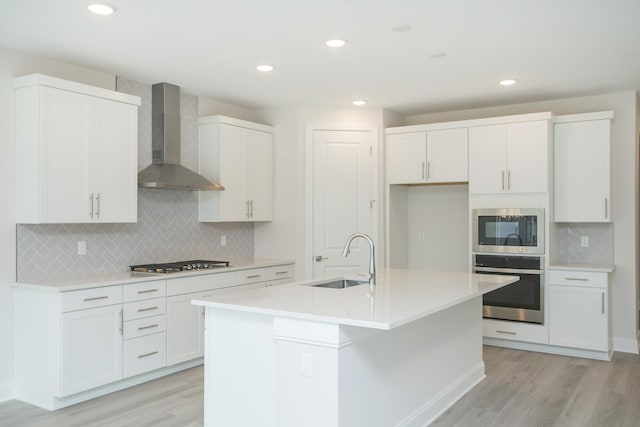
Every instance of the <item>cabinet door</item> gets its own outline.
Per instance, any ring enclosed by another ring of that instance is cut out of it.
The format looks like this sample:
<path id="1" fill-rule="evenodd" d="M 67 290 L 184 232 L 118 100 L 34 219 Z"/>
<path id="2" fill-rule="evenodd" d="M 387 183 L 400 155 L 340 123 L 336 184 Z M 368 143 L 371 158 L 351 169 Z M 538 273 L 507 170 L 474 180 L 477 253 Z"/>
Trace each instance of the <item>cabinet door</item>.
<path id="1" fill-rule="evenodd" d="M 507 125 L 507 167 L 506 190 L 510 192 L 522 193 L 535 192 L 548 192 L 548 153 L 549 125 L 547 121 L 537 121 L 533 122 L 516 123 Z"/>
<path id="2" fill-rule="evenodd" d="M 41 166 L 41 222 L 58 223 L 91 222 L 91 144 L 91 123 L 92 97 L 80 94 L 46 87 L 41 89 Z"/>
<path id="3" fill-rule="evenodd" d="M 224 124 L 220 124 L 220 150 L 219 154 L 220 158 L 220 183 L 225 187 L 224 191 L 219 192 L 220 202 L 220 221 L 245 221 L 249 220 L 248 215 L 249 211 L 247 193 L 247 140 L 248 136 L 247 129 L 235 126 Z"/>
<path id="4" fill-rule="evenodd" d="M 556 345 L 584 349 L 604 351 L 608 351 L 608 313 L 607 290 L 602 288 L 593 288 L 570 286 L 550 286 L 550 345 Z"/>
<path id="5" fill-rule="evenodd" d="M 507 172 L 506 161 L 506 125 L 492 125 L 490 126 L 482 126 L 469 128 L 469 192 L 473 194 L 503 193 L 506 189 L 506 176 Z"/>
<path id="6" fill-rule="evenodd" d="M 610 183 L 611 179 L 610 162 L 610 119 L 565 123 L 559 123 L 555 125 L 555 211 L 554 220 L 558 222 L 610 222 Z"/>
<path id="7" fill-rule="evenodd" d="M 93 99 L 93 171 L 94 221 L 99 222 L 137 222 L 137 152 L 138 148 L 137 139 L 137 106 L 103 99 Z"/>
<path id="8" fill-rule="evenodd" d="M 427 169 L 426 167 L 427 182 L 431 183 L 464 182 L 468 181 L 468 131 L 466 128 L 428 131 L 427 134 Z"/>
<path id="9" fill-rule="evenodd" d="M 178 295 L 167 298 L 167 325 L 166 329 L 167 339 L 167 366 L 169 366 L 203 356 L 204 352 L 204 308 L 199 306 L 192 305 L 190 300 L 204 298 L 208 295 L 205 293 L 192 293 L 190 294 Z"/>
<path id="10" fill-rule="evenodd" d="M 61 397 L 69 395 L 96 387 L 122 379 L 122 309 L 121 305 L 108 306 L 65 313 L 62 314 L 62 370 Z"/>
<path id="11" fill-rule="evenodd" d="M 273 137 L 271 133 L 247 129 L 247 198 L 250 202 L 250 220 L 255 221 L 271 221 L 273 218 L 273 182 L 274 178 L 273 163 Z"/>
<path id="12" fill-rule="evenodd" d="M 387 158 L 386 162 L 388 181 L 389 184 L 401 184 L 426 183 L 427 136 L 426 132 L 414 132 L 408 133 L 387 135 L 386 139 L 387 149 Z"/>

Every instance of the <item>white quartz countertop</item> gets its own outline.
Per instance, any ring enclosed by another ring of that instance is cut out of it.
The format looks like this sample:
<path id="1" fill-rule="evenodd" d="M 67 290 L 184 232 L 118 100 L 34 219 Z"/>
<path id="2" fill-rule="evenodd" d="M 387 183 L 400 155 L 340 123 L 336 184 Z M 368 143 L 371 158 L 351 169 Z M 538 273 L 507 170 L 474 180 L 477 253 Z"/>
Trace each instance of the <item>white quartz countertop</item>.
<path id="1" fill-rule="evenodd" d="M 370 328 L 388 330 L 440 311 L 504 286 L 517 280 L 517 276 L 492 275 L 396 269 L 385 269 L 378 272 L 376 284 L 372 294 L 368 283 L 343 289 L 334 289 L 309 286 L 310 283 L 321 283 L 329 280 L 296 283 L 227 294 L 216 295 L 206 299 L 191 301 L 197 305 L 253 313 L 264 314 Z M 478 322 L 482 313 L 478 312 Z"/>
<path id="2" fill-rule="evenodd" d="M 130 271 L 91 275 L 81 275 L 57 278 L 45 278 L 37 280 L 13 283 L 13 286 L 20 288 L 31 288 L 61 292 L 87 289 L 105 286 L 122 285 L 159 280 L 175 279 L 200 275 L 204 275 L 217 274 L 255 268 L 260 268 L 284 265 L 293 264 L 293 261 L 286 260 L 264 259 L 256 259 L 254 260 L 234 263 L 229 267 L 222 267 L 213 269 L 161 274 L 132 272 Z"/>
<path id="3" fill-rule="evenodd" d="M 558 270 L 575 271 L 598 272 L 605 272 L 610 273 L 615 270 L 615 265 L 609 264 L 552 264 L 548 267 L 551 269 Z"/>

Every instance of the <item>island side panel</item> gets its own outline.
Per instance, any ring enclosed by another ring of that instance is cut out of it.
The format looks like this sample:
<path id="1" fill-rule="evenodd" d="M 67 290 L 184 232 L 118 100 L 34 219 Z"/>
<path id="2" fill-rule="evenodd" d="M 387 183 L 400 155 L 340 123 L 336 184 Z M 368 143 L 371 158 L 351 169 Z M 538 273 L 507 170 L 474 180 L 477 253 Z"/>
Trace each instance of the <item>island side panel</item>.
<path id="1" fill-rule="evenodd" d="M 482 356 L 481 296 L 389 331 L 291 319 L 276 319 L 277 397 L 277 426 L 282 427 L 341 427 L 365 425 L 369 427 L 410 426 L 423 426 L 449 407 L 485 376 Z"/>
<path id="2" fill-rule="evenodd" d="M 229 426 L 250 426 L 275 427 L 276 390 L 275 383 L 276 377 L 275 342 L 273 336 L 273 320 L 272 316 L 206 307 L 205 325 L 205 387 L 204 406 L 205 412 L 204 423 L 206 427 Z"/>

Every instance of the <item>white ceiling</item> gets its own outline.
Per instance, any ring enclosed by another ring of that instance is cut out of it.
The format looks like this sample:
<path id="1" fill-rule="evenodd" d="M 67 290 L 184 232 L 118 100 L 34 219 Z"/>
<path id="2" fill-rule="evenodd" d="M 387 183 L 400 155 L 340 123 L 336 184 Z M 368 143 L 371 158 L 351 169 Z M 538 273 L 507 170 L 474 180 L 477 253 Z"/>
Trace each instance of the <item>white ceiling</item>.
<path id="1" fill-rule="evenodd" d="M 89 67 L 148 83 L 164 81 L 180 85 L 185 92 L 249 108 L 262 108 L 289 105 L 349 106 L 352 99 L 363 98 L 372 106 L 410 114 L 508 104 L 640 88 L 640 0 L 107 0 L 118 8 L 115 14 L 104 18 L 87 12 L 88 0 L 2 0 L 0 11 L 0 45 Z M 330 49 L 323 44 L 329 38 L 346 38 L 349 44 L 342 49 Z M 276 70 L 266 75 L 254 69 L 260 63 L 272 63 Z M 518 78 L 518 85 L 503 88 L 496 83 L 503 78 Z M 411 27 L 406 33 L 393 32 L 391 28 L 405 24 Z M 437 52 L 447 52 L 443 58 L 431 58 Z"/>

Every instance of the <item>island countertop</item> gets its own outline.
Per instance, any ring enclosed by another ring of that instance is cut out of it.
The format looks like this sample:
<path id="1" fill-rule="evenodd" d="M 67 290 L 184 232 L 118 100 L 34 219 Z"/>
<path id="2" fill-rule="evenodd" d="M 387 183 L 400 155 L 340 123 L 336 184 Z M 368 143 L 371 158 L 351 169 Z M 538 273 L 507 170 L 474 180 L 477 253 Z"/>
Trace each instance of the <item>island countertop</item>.
<path id="1" fill-rule="evenodd" d="M 310 286 L 311 284 L 329 282 L 329 279 L 309 281 L 226 294 L 215 295 L 210 298 L 191 300 L 196 305 L 252 313 L 268 314 L 277 317 L 285 317 L 386 330 L 392 329 L 482 295 L 518 280 L 517 276 L 492 275 L 403 269 L 381 269 L 377 275 L 376 285 L 372 287 L 366 284 L 340 289 L 323 288 Z"/>

